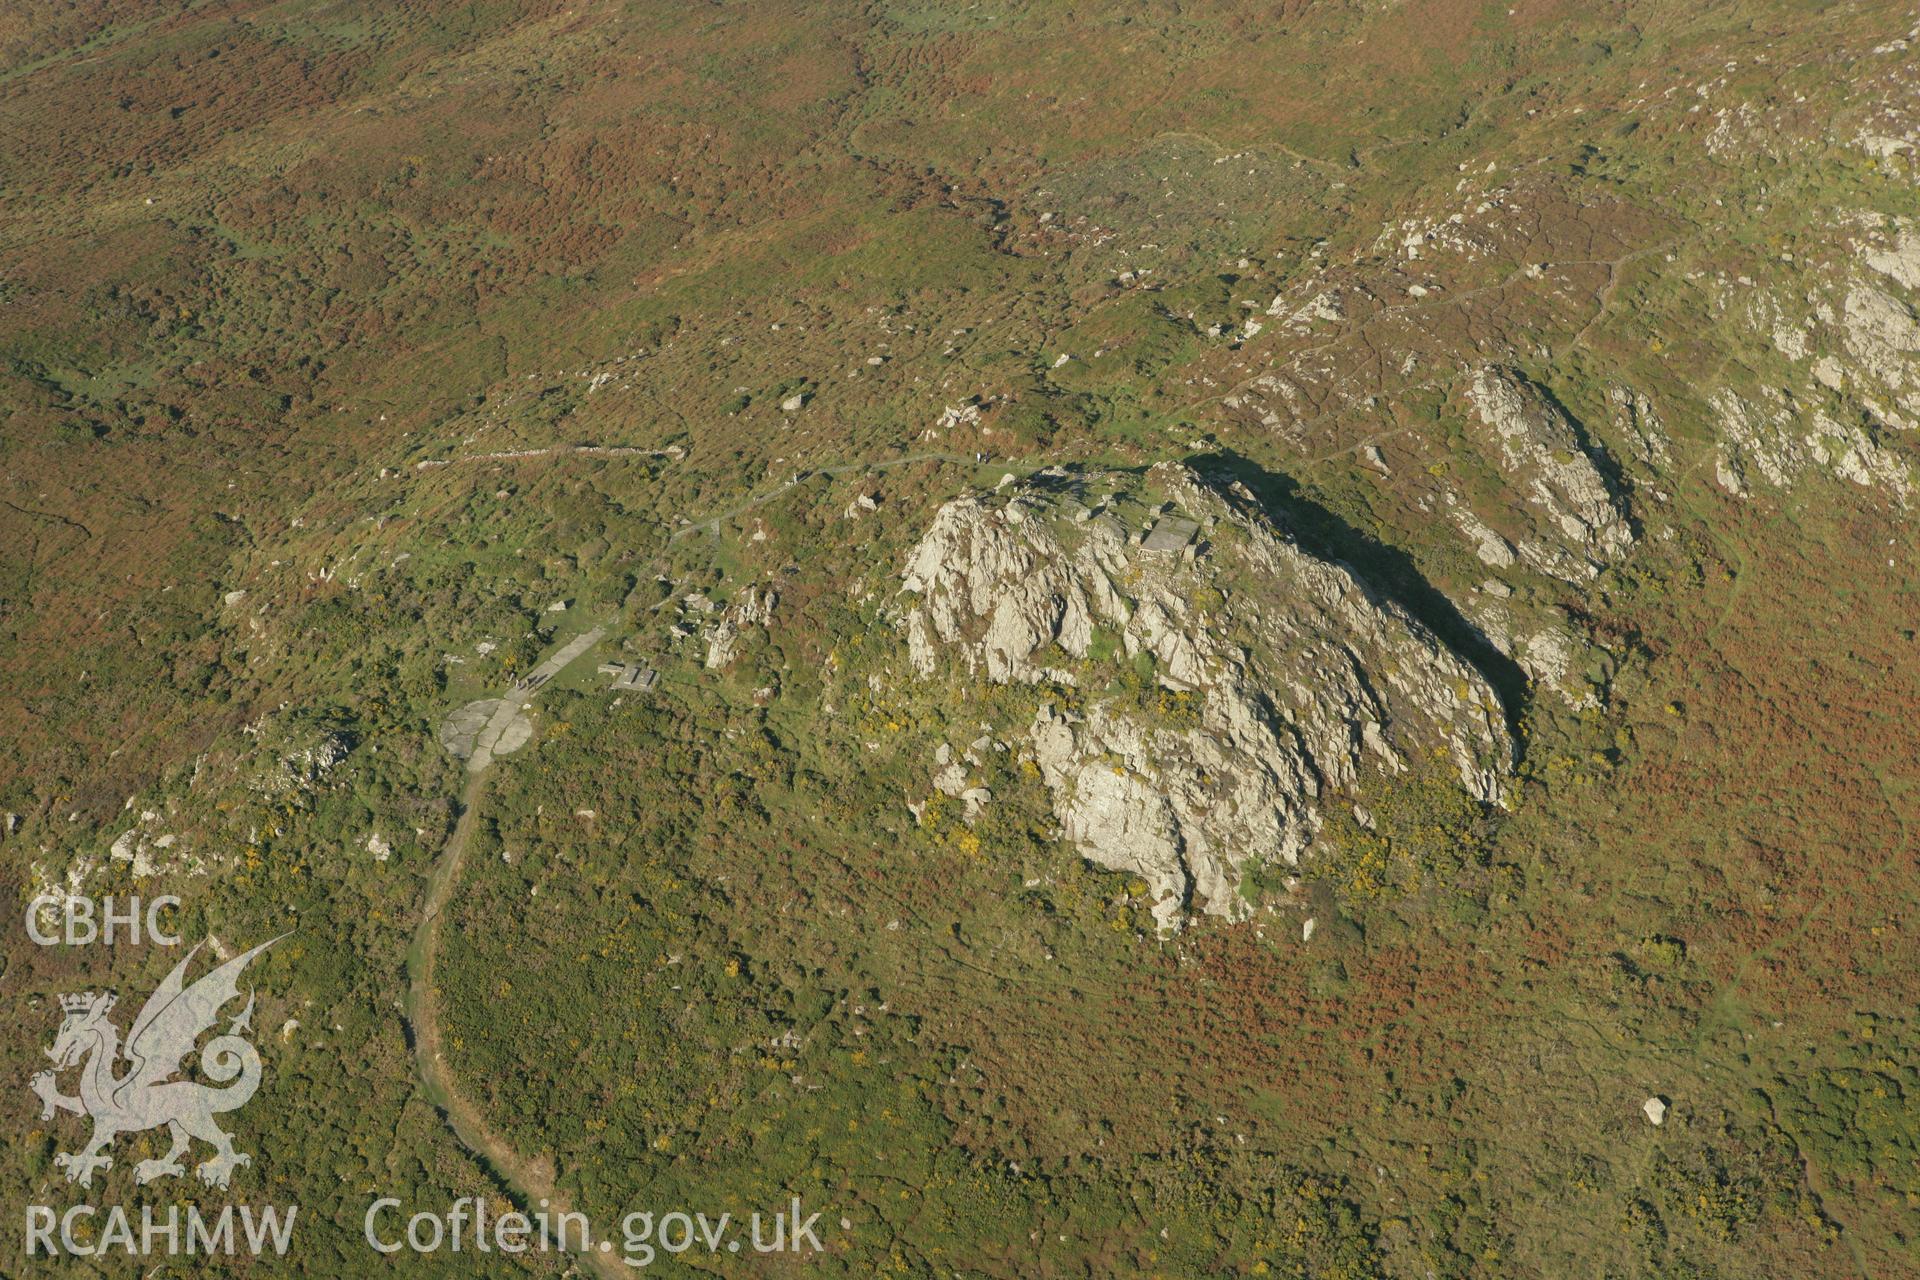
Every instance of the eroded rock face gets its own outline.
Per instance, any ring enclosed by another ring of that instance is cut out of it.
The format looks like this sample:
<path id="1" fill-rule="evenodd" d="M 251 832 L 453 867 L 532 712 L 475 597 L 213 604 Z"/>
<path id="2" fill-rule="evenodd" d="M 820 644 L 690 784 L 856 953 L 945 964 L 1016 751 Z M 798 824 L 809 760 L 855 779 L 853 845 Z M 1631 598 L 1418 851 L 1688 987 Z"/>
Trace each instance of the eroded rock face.
<path id="1" fill-rule="evenodd" d="M 1311 556 L 1270 525 L 1243 487 L 1211 485 L 1186 468 L 1163 464 L 1146 476 L 1052 470 L 998 492 L 965 496 L 944 505 L 908 559 L 903 624 L 914 670 L 932 677 L 948 662 L 995 682 L 1059 687 L 1060 698 L 1041 697 L 1031 724 L 1015 727 L 1046 784 L 1063 832 L 1090 861 L 1146 880 L 1161 927 L 1176 927 L 1186 910 L 1236 917 L 1245 907 L 1238 888 L 1248 867 L 1275 859 L 1296 864 L 1320 827 L 1319 804 L 1356 786 L 1363 768 L 1391 774 L 1438 761 L 1484 802 L 1500 803 L 1514 754 L 1498 700 L 1483 678 L 1398 606 L 1374 596 L 1346 567 Z M 1115 691 L 1115 672 L 1149 668 L 1152 689 L 1168 691 L 1173 709 Z"/>

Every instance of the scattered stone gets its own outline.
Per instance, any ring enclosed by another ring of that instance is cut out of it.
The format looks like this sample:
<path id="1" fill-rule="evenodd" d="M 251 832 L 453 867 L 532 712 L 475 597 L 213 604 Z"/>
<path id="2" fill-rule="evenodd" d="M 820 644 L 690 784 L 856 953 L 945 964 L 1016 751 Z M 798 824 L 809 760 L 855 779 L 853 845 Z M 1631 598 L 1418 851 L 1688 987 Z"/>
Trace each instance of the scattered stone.
<path id="1" fill-rule="evenodd" d="M 1668 1109 L 1668 1104 L 1662 1097 L 1654 1096 L 1648 1098 L 1643 1104 L 1642 1109 L 1649 1123 L 1657 1127 L 1663 1125 Z"/>
<path id="2" fill-rule="evenodd" d="M 977 425 L 981 419 L 982 409 L 978 403 L 971 402 L 945 407 L 933 426 L 927 434 L 930 436 L 937 433 L 967 426 Z"/>

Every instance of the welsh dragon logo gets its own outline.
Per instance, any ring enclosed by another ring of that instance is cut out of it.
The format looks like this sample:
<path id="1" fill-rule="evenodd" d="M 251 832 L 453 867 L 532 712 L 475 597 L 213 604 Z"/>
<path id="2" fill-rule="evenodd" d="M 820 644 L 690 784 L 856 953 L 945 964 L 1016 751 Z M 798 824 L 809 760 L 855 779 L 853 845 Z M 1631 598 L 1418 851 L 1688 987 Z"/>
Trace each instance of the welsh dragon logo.
<path id="1" fill-rule="evenodd" d="M 43 1101 L 43 1120 L 62 1110 L 92 1118 L 93 1134 L 81 1152 L 56 1154 L 55 1163 L 71 1182 L 90 1187 L 95 1171 L 111 1168 L 110 1146 L 119 1135 L 167 1126 L 172 1148 L 161 1158 L 141 1160 L 134 1171 L 137 1184 L 184 1173 L 180 1159 L 196 1138 L 215 1147 L 214 1155 L 195 1168 L 200 1179 L 210 1186 L 226 1188 L 234 1168 L 250 1164 L 250 1156 L 235 1151 L 231 1137 L 216 1124 L 214 1116 L 245 1106 L 259 1087 L 262 1071 L 259 1054 L 244 1036 L 250 1030 L 255 1001 L 250 992 L 244 1009 L 201 1051 L 198 1073 L 223 1088 L 177 1078 L 200 1036 L 215 1025 L 221 1009 L 239 996 L 238 979 L 249 963 L 280 938 L 276 938 L 223 963 L 188 986 L 184 976 L 204 943 L 195 946 L 158 987 L 133 1021 L 124 1046 L 109 1015 L 117 1002 L 113 993 L 62 995 L 64 1018 L 48 1055 L 57 1066 L 32 1077 L 31 1088 Z M 77 1098 L 58 1092 L 57 1074 L 78 1065 L 82 1066 Z M 122 1057 L 128 1066 L 116 1075 Z"/>

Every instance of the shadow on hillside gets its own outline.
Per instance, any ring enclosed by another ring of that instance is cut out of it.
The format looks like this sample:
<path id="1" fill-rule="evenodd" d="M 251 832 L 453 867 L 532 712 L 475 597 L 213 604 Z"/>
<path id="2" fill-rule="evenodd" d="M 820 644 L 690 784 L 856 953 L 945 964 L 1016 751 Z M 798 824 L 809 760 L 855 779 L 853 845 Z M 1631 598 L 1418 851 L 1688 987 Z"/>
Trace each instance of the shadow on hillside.
<path id="1" fill-rule="evenodd" d="M 1498 650 L 1444 593 L 1427 580 L 1407 553 L 1351 526 L 1342 517 L 1307 498 L 1294 478 L 1268 470 L 1240 455 L 1226 450 L 1189 457 L 1185 463 L 1206 478 L 1242 482 L 1276 526 L 1293 536 L 1301 548 L 1316 556 L 1348 566 L 1371 593 L 1393 603 L 1427 627 L 1458 656 L 1481 673 L 1500 700 L 1504 719 L 1521 754 L 1525 750 L 1521 724 L 1527 701 L 1528 677 L 1515 661 Z"/>

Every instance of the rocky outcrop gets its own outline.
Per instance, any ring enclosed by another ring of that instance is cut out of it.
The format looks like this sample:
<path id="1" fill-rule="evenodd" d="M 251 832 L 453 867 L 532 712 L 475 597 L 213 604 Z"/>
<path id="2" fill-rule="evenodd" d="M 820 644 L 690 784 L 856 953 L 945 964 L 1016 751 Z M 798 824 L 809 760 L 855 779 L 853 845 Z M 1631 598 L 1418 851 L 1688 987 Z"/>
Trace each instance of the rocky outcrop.
<path id="1" fill-rule="evenodd" d="M 1920 481 L 1901 438 L 1920 426 L 1920 231 L 1912 223 L 1869 213 L 1846 216 L 1835 229 L 1845 254 L 1837 263 L 1811 270 L 1800 291 L 1744 291 L 1732 312 L 1766 340 L 1782 362 L 1779 377 L 1744 387 L 1718 386 L 1704 394 L 1717 432 L 1714 473 L 1718 485 L 1734 497 L 1749 498 L 1758 486 L 1787 491 L 1808 474 L 1820 472 L 1890 496 L 1900 508 L 1910 510 L 1920 496 Z"/>
<path id="2" fill-rule="evenodd" d="M 1571 625 L 1562 609 L 1514 604 L 1511 587 L 1492 578 L 1467 595 L 1461 604 L 1462 611 L 1482 636 L 1540 687 L 1553 692 L 1571 707 L 1584 710 L 1601 705 L 1598 693 L 1583 669 L 1593 652 Z"/>
<path id="3" fill-rule="evenodd" d="M 205 874 L 205 862 L 184 846 L 176 833 L 157 829 L 169 824 L 157 810 L 142 809 L 133 825 L 119 835 L 110 846 L 109 856 L 112 861 L 128 864 L 128 871 L 137 880 L 165 874 Z"/>
<path id="4" fill-rule="evenodd" d="M 732 663 L 743 634 L 748 627 L 769 627 L 778 596 L 770 585 L 763 589 L 751 585 L 721 611 L 709 634 L 705 666 L 709 669 L 719 669 Z"/>
<path id="5" fill-rule="evenodd" d="M 1484 679 L 1409 614 L 1373 593 L 1345 566 L 1314 557 L 1269 524 L 1244 487 L 1212 485 L 1185 468 L 1162 464 L 1146 476 L 1049 470 L 1002 491 L 964 496 L 943 506 L 907 561 L 903 625 L 913 670 L 930 678 L 949 665 L 998 683 L 1037 686 L 1032 722 L 1011 728 L 1046 783 L 1062 832 L 1090 861 L 1146 880 L 1161 927 L 1174 927 L 1189 909 L 1233 917 L 1245 909 L 1239 886 L 1252 864 L 1299 862 L 1320 826 L 1319 805 L 1356 786 L 1364 769 L 1390 774 L 1438 763 L 1484 802 L 1500 803 L 1514 753 L 1497 698 Z"/>
<path id="6" fill-rule="evenodd" d="M 1543 524 L 1545 536 L 1523 539 L 1518 544 L 1519 557 L 1538 571 L 1570 581 L 1584 581 L 1630 548 L 1633 537 L 1628 519 L 1567 416 L 1533 384 L 1500 369 L 1482 368 L 1474 373 L 1468 392 L 1481 436 L 1537 522 Z M 1490 561 L 1481 540 L 1481 559 Z"/>
<path id="7" fill-rule="evenodd" d="M 1880 288 L 1861 283 L 1849 290 L 1842 305 L 1840 334 L 1843 349 L 1850 358 L 1861 384 L 1878 384 L 1883 390 L 1898 393 L 1908 390 L 1914 374 L 1914 357 L 1920 354 L 1920 323 L 1906 304 Z"/>
<path id="8" fill-rule="evenodd" d="M 1724 388 L 1710 400 L 1721 432 L 1714 476 L 1721 487 L 1734 496 L 1749 497 L 1756 477 L 1777 488 L 1790 488 L 1800 476 L 1817 467 L 1858 485 L 1883 489 L 1905 507 L 1912 505 L 1916 491 L 1910 468 L 1859 425 L 1834 421 L 1822 408 L 1803 413 L 1781 393 L 1764 388 L 1758 405 Z"/>

